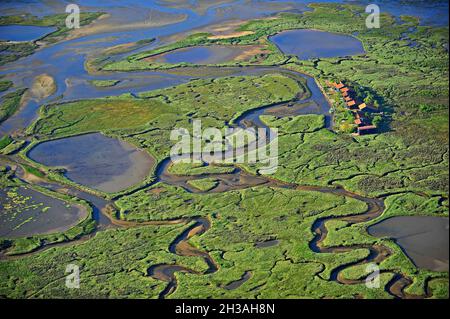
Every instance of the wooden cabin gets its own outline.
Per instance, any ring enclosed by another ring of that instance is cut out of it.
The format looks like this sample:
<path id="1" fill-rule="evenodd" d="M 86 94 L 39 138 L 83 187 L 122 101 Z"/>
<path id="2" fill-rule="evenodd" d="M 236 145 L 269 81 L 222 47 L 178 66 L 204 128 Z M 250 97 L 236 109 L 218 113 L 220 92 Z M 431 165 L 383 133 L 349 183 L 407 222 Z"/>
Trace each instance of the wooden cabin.
<path id="1" fill-rule="evenodd" d="M 336 83 L 335 86 L 336 89 L 340 90 L 346 86 L 341 82 L 342 83 Z"/>
<path id="2" fill-rule="evenodd" d="M 363 110 L 367 108 L 367 104 L 365 103 L 363 103 L 358 106 L 359 110 Z"/>
<path id="3" fill-rule="evenodd" d="M 350 107 L 350 108 L 355 106 L 356 104 L 357 103 L 353 100 L 351 100 L 347 102 L 347 106 Z"/>
<path id="4" fill-rule="evenodd" d="M 355 117 L 354 123 L 359 126 L 363 124 L 363 122 L 359 113 L 357 112 L 356 111 L 354 115 Z"/>

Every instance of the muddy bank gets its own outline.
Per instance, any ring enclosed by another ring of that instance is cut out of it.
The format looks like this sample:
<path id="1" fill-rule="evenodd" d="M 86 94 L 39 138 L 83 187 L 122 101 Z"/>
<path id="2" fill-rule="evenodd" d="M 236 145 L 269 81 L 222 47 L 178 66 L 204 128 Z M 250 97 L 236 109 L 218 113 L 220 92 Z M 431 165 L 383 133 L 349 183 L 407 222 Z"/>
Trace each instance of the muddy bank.
<path id="1" fill-rule="evenodd" d="M 38 99 L 36 100 L 41 100 L 46 98 L 50 96 L 55 93 L 57 89 L 56 84 L 54 78 L 46 74 L 41 74 L 35 78 L 30 92 L 32 97 Z"/>

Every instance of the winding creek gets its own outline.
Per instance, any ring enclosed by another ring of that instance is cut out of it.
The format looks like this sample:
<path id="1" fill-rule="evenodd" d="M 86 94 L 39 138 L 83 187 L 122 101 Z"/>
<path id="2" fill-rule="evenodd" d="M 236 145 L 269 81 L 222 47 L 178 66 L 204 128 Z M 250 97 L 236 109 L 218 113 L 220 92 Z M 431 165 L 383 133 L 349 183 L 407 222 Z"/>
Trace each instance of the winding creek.
<path id="1" fill-rule="evenodd" d="M 357 245 L 350 247 L 327 247 L 322 244 L 328 234 L 326 226 L 327 221 L 334 220 L 344 221 L 350 224 L 366 223 L 379 217 L 384 211 L 383 198 L 377 199 L 364 197 L 347 191 L 339 187 L 314 187 L 285 183 L 262 176 L 257 176 L 247 173 L 238 167 L 230 174 L 206 174 L 191 176 L 181 176 L 170 173 L 169 168 L 172 163 L 169 157 L 158 165 L 156 171 L 156 180 L 147 187 L 159 182 L 180 187 L 189 192 L 201 193 L 222 192 L 264 185 L 272 187 L 280 187 L 305 191 L 322 192 L 351 198 L 367 203 L 367 211 L 361 214 L 339 217 L 327 217 L 316 220 L 312 227 L 314 238 L 309 245 L 312 250 L 317 253 L 331 253 L 338 254 L 361 248 L 367 249 L 371 252 L 368 257 L 355 263 L 343 265 L 333 270 L 330 279 L 344 285 L 363 284 L 366 279 L 351 281 L 342 277 L 342 271 L 356 265 L 374 263 L 380 263 L 392 255 L 392 251 L 387 247 L 379 245 Z M 91 202 L 95 208 L 99 229 L 106 229 L 112 227 L 133 227 L 141 225 L 167 225 L 177 223 L 189 225 L 184 232 L 173 241 L 169 248 L 169 252 L 182 256 L 196 256 L 202 258 L 208 266 L 206 273 L 199 273 L 191 269 L 175 264 L 152 265 L 148 270 L 148 275 L 156 279 L 167 282 L 167 287 L 160 293 L 160 298 L 166 298 L 177 289 L 177 282 L 176 273 L 180 272 L 201 275 L 218 271 L 219 267 L 209 254 L 191 245 L 189 241 L 192 237 L 202 235 L 210 229 L 212 223 L 206 218 L 201 216 L 187 219 L 141 223 L 136 223 L 117 220 L 105 213 L 107 207 L 113 205 L 113 203 L 91 194 L 70 187 L 64 186 L 64 191 Z M 260 115 L 276 110 L 277 117 L 292 116 L 292 103 L 305 102 L 301 100 L 261 108 L 245 113 L 235 121 L 235 126 L 245 127 L 250 123 L 256 126 L 267 128 L 259 119 Z M 411 296 L 403 291 L 413 282 L 401 273 L 395 273 L 394 277 L 386 287 L 387 291 L 396 298 L 402 298 L 431 297 L 431 291 L 424 296 Z M 328 113 L 329 107 L 322 93 L 313 79 L 303 74 L 285 70 L 279 70 L 295 76 L 306 78 L 311 95 L 306 101 L 313 101 L 320 104 L 320 111 Z M 188 181 L 206 178 L 211 177 L 219 181 L 219 185 L 208 192 L 202 192 L 189 185 Z M 252 276 L 246 272 L 238 283 L 227 285 L 226 289 L 238 288 Z M 278 71 L 270 68 L 258 69 L 251 68 L 248 73 L 252 74 Z M 58 191 L 62 189 L 56 184 L 41 183 L 41 185 Z"/>
<path id="2" fill-rule="evenodd" d="M 350 247 L 327 247 L 322 245 L 328 234 L 326 222 L 339 219 L 352 225 L 366 223 L 380 217 L 385 210 L 383 198 L 368 198 L 347 191 L 339 187 L 313 187 L 286 183 L 250 174 L 237 167 L 230 174 L 207 174 L 192 176 L 181 176 L 170 173 L 170 158 L 159 163 L 156 169 L 156 180 L 144 187 L 160 182 L 181 187 L 189 192 L 201 193 L 222 192 L 264 185 L 274 187 L 326 193 L 356 199 L 367 204 L 367 212 L 350 216 L 321 218 L 315 221 L 311 230 L 314 236 L 308 246 L 316 253 L 343 253 L 356 249 L 368 249 L 371 253 L 365 259 L 338 267 L 332 271 L 330 280 L 345 285 L 363 284 L 366 280 L 347 280 L 341 275 L 344 270 L 357 265 L 382 262 L 392 255 L 390 248 L 380 245 L 357 245 Z M 78 183 L 107 192 L 116 192 L 137 184 L 153 164 L 152 160 L 131 147 L 117 141 L 111 142 L 109 138 L 97 133 L 79 137 L 41 143 L 29 153 L 30 158 L 49 166 L 61 166 L 66 168 L 66 176 Z M 118 73 L 94 77 L 121 80 L 121 84 L 113 88 L 94 88 L 86 82 L 93 77 L 87 74 L 83 66 L 85 56 L 70 46 L 80 46 L 80 40 L 72 40 L 40 50 L 35 54 L 9 66 L 3 73 L 27 74 L 26 79 L 11 75 L 16 83 L 29 85 L 32 78 L 44 70 L 54 76 L 58 84 L 57 92 L 40 103 L 47 103 L 62 95 L 61 102 L 77 98 L 92 98 L 128 92 L 132 93 L 175 85 L 189 81 L 193 77 L 171 73 L 155 72 Z M 220 269 L 210 254 L 188 243 L 191 238 L 205 234 L 211 227 L 210 219 L 202 216 L 191 218 L 143 223 L 136 223 L 118 220 L 108 214 L 108 208 L 113 207 L 113 202 L 74 187 L 43 180 L 30 180 L 19 166 L 15 175 L 26 183 L 38 185 L 60 193 L 69 194 L 87 201 L 93 206 L 98 231 L 116 227 L 134 227 L 142 225 L 161 225 L 184 224 L 188 227 L 169 246 L 170 253 L 182 256 L 196 256 L 202 258 L 208 267 L 203 274 L 176 264 L 162 264 L 149 267 L 147 275 L 167 283 L 166 287 L 160 294 L 160 298 L 169 297 L 178 287 L 176 273 L 181 272 L 197 275 L 212 274 Z M 265 67 L 227 68 L 232 75 L 251 75 L 278 72 L 297 78 L 305 79 L 311 94 L 309 98 L 282 103 L 248 111 L 234 121 L 234 126 L 243 128 L 250 126 L 268 128 L 259 118 L 265 114 L 274 114 L 279 117 L 306 114 L 321 114 L 325 116 L 325 128 L 332 129 L 332 119 L 328 102 L 314 79 L 307 75 L 285 69 Z M 217 5 L 202 16 L 180 8 L 177 12 L 187 13 L 189 18 L 183 23 L 137 32 L 116 32 L 111 34 L 116 39 L 103 45 L 108 46 L 155 36 L 160 37 L 190 30 L 213 22 L 213 10 L 221 7 Z M 35 118 L 39 103 L 31 102 L 0 127 L 0 134 L 16 132 L 29 125 Z M 427 298 L 433 294 L 427 287 L 425 296 L 410 296 L 404 291 L 413 281 L 400 272 L 390 272 L 395 275 L 385 288 L 394 298 Z M 219 181 L 219 185 L 207 192 L 202 192 L 189 185 L 189 181 L 206 178 L 211 177 Z M 224 287 L 229 290 L 236 289 L 252 278 L 251 272 L 245 272 L 241 279 Z M 24 164 L 20 156 L 0 157 L 0 162 L 10 165 Z M 262 249 L 278 245 L 278 241 L 274 240 L 265 243 L 255 243 L 255 249 Z M 375 236 L 395 236 L 390 232 L 383 231 L 379 233 L 373 228 L 368 232 Z M 92 234 L 78 240 L 57 245 L 73 245 L 91 238 Z M 362 53 L 357 45 L 351 51 L 337 54 L 353 54 Z M 83 41 L 102 39 L 96 35 L 83 38 Z M 24 64 L 37 66 L 31 71 L 25 71 Z M 88 144 L 90 149 L 81 152 L 77 147 Z M 119 163 L 111 160 L 110 166 L 104 164 L 109 158 L 120 159 Z M 112 149 L 105 158 L 95 157 Z M 137 163 L 136 168 L 130 168 L 130 163 Z M 236 52 L 226 52 L 231 57 Z M 38 252 L 51 246 L 43 246 Z M 106 171 L 97 171 L 102 166 Z M 89 166 L 93 162 L 100 166 Z M 91 139 L 91 145 L 84 139 Z M 302 52 L 309 55 L 318 53 Z M 53 61 L 50 66 L 45 61 Z M 0 258 L 10 258 L 1 254 Z M 72 153 L 75 148 L 78 154 Z"/>

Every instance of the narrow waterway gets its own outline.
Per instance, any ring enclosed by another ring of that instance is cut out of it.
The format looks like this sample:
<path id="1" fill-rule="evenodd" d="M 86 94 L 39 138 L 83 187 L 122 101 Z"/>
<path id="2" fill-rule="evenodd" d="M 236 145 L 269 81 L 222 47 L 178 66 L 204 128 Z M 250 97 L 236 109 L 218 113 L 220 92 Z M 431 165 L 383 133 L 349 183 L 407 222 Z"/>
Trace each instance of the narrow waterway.
<path id="1" fill-rule="evenodd" d="M 365 282 L 365 279 L 350 281 L 343 278 L 341 274 L 344 269 L 361 264 L 375 263 L 379 264 L 392 255 L 392 251 L 387 247 L 379 245 L 357 245 L 350 247 L 324 247 L 322 244 L 328 234 L 326 222 L 332 220 L 340 220 L 351 224 L 366 223 L 379 217 L 384 211 L 383 199 L 369 198 L 352 193 L 338 187 L 315 187 L 298 185 L 277 181 L 264 176 L 256 176 L 243 171 L 237 167 L 231 174 L 207 174 L 191 176 L 183 176 L 170 173 L 169 168 L 172 163 L 169 157 L 156 167 L 156 180 L 148 186 L 158 182 L 162 182 L 184 188 L 188 192 L 204 193 L 189 185 L 188 181 L 211 177 L 220 181 L 220 186 L 213 189 L 209 192 L 221 192 L 248 188 L 262 185 L 333 194 L 339 196 L 352 198 L 366 203 L 368 208 L 365 213 L 341 217 L 327 217 L 316 220 L 312 226 L 312 230 L 315 235 L 310 244 L 310 249 L 317 253 L 333 253 L 337 254 L 363 248 L 367 249 L 371 252 L 368 257 L 355 263 L 343 265 L 333 270 L 330 280 L 346 285 L 360 284 Z M 122 221 L 114 221 L 114 216 L 102 214 L 110 203 L 91 194 L 84 193 L 70 187 L 65 187 L 65 191 L 78 196 L 93 203 L 96 208 L 99 229 L 104 229 L 110 227 L 133 227 L 146 224 L 159 225 L 182 223 L 189 225 L 187 229 L 173 241 L 169 248 L 170 252 L 182 256 L 196 256 L 202 258 L 208 265 L 207 273 L 213 273 L 218 271 L 219 267 L 208 253 L 189 244 L 189 239 L 206 233 L 211 227 L 210 221 L 206 218 L 201 216 L 187 219 L 141 223 L 137 223 Z M 151 266 L 148 271 L 148 275 L 167 283 L 167 287 L 160 293 L 160 298 L 169 297 L 178 287 L 176 273 L 181 272 L 199 275 L 203 274 L 176 264 L 162 264 Z M 253 68 L 249 70 L 250 74 L 279 71 L 287 72 L 293 76 L 306 78 L 311 95 L 307 98 L 322 103 L 320 110 L 329 111 L 329 105 L 313 78 L 296 72 L 273 68 Z M 404 292 L 405 288 L 412 284 L 412 280 L 400 272 L 392 272 L 395 276 L 386 287 L 387 291 L 395 298 L 423 298 L 430 297 L 431 292 L 427 290 L 427 294 L 423 296 L 411 296 Z M 245 113 L 234 122 L 236 127 L 243 126 L 247 123 L 252 123 L 258 127 L 269 129 L 259 118 L 260 115 L 277 108 L 277 116 L 283 117 L 283 114 L 279 112 L 281 105 L 273 105 Z M 45 186 L 58 190 L 57 184 L 50 184 Z"/>
<path id="2" fill-rule="evenodd" d="M 16 86 L 31 87 L 32 79 L 45 72 L 56 79 L 58 92 L 38 103 L 31 100 L 13 116 L 0 126 L 0 134 L 9 134 L 24 130 L 36 117 L 39 106 L 50 102 L 86 98 L 100 97 L 128 92 L 135 93 L 184 83 L 195 77 L 158 72 L 121 73 L 94 75 L 88 74 L 84 67 L 86 57 L 106 47 L 156 37 L 157 41 L 141 50 L 147 49 L 169 43 L 168 37 L 189 32 L 194 29 L 223 20 L 234 18 L 243 19 L 253 17 L 269 16 L 277 10 L 266 7 L 253 10 L 238 10 L 243 7 L 244 1 L 236 1 L 232 4 L 221 4 L 210 7 L 203 14 L 187 8 L 168 8 L 150 1 L 142 1 L 141 5 L 161 12 L 187 15 L 185 21 L 159 27 L 147 28 L 90 35 L 82 38 L 67 41 L 43 48 L 34 54 L 1 68 L 0 74 L 14 81 Z M 368 208 L 366 213 L 336 218 L 325 218 L 317 220 L 312 227 L 314 238 L 310 243 L 310 248 L 317 253 L 343 253 L 353 249 L 365 248 L 370 250 L 370 256 L 355 263 L 340 266 L 332 272 L 330 279 L 344 285 L 360 284 L 364 280 L 350 281 L 342 277 L 342 271 L 357 264 L 380 263 L 393 254 L 388 247 L 376 245 L 358 245 L 351 247 L 324 247 L 323 242 L 328 234 L 326 222 L 332 220 L 340 220 L 352 224 L 365 223 L 379 217 L 384 211 L 383 199 L 373 199 L 360 196 L 339 188 L 311 187 L 289 184 L 250 174 L 236 167 L 232 174 L 213 174 L 193 176 L 180 176 L 169 173 L 168 167 L 172 164 L 169 158 L 159 164 L 156 172 L 157 178 L 155 182 L 161 181 L 168 184 L 183 187 L 186 191 L 202 193 L 189 185 L 188 181 L 210 177 L 218 179 L 220 184 L 209 192 L 221 192 L 263 185 L 274 187 L 285 187 L 305 191 L 322 192 L 356 199 L 367 204 Z M 169 251 L 180 256 L 197 256 L 203 259 L 208 266 L 206 273 L 215 273 L 219 267 L 208 253 L 188 244 L 191 238 L 205 234 L 212 225 L 207 218 L 200 216 L 194 218 L 144 223 L 135 223 L 118 220 L 107 214 L 108 208 L 113 206 L 112 202 L 76 188 L 47 181 L 27 181 L 20 167 L 16 173 L 18 177 L 29 183 L 33 183 L 61 193 L 67 193 L 87 201 L 94 207 L 94 215 L 98 225 L 97 231 L 113 227 L 133 227 L 141 225 L 165 225 L 177 223 L 186 224 L 187 229 L 170 244 Z M 311 94 L 309 98 L 276 105 L 267 106 L 247 112 L 234 121 L 236 127 L 246 127 L 250 124 L 257 127 L 267 128 L 260 119 L 261 114 L 275 114 L 280 117 L 304 114 L 321 114 L 325 116 L 326 128 L 331 128 L 332 122 L 327 101 L 312 77 L 292 71 L 276 68 L 255 68 L 234 69 L 233 75 L 248 75 L 278 72 L 305 79 Z M 166 289 L 159 294 L 161 298 L 169 297 L 178 287 L 176 272 L 182 272 L 203 275 L 192 270 L 175 264 L 171 265 L 152 265 L 148 270 L 148 275 L 168 283 Z M 394 297 L 401 298 L 429 297 L 431 293 L 427 287 L 425 296 L 410 296 L 403 290 L 413 282 L 400 272 L 395 272 L 394 277 L 385 289 Z M 111 79 L 120 80 L 118 86 L 110 88 L 95 88 L 87 82 L 93 79 Z M 246 272 L 241 279 L 228 285 L 226 289 L 236 289 L 251 279 L 251 272 Z M 93 7 L 106 9 L 109 2 L 90 1 L 86 0 L 82 3 Z M 404 14 L 399 8 L 405 7 L 392 0 L 387 5 Z M 295 10 L 307 10 L 304 5 L 307 1 L 293 1 L 302 5 Z M 21 164 L 21 158 L 11 157 L 9 161 Z M 434 17 L 435 9 L 426 10 L 429 17 Z M 224 13 L 219 17 L 222 8 L 231 13 Z M 424 13 L 417 10 L 408 14 Z M 259 1 L 262 5 L 271 1 Z M 86 240 L 92 235 L 79 240 Z M 7 5 L 2 3 L 2 8 Z"/>

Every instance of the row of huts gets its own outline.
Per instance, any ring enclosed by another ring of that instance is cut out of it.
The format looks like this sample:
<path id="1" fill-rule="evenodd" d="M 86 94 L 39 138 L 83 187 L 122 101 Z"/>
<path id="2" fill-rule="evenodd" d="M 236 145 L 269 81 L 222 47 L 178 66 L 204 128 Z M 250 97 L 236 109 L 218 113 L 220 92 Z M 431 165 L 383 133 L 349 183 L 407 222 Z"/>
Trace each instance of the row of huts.
<path id="1" fill-rule="evenodd" d="M 369 134 L 376 133 L 377 127 L 371 123 L 371 119 L 367 118 L 363 114 L 370 111 L 370 107 L 365 103 L 357 101 L 356 95 L 354 91 L 350 88 L 341 82 L 339 83 L 331 83 L 331 85 L 335 90 L 341 94 L 345 102 L 346 106 L 349 110 L 353 112 L 355 118 L 354 122 L 357 127 L 357 135 L 364 135 Z"/>

